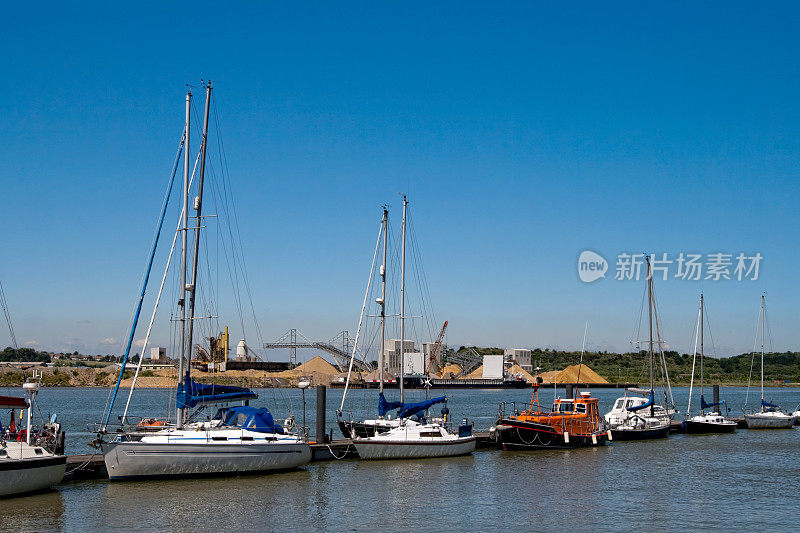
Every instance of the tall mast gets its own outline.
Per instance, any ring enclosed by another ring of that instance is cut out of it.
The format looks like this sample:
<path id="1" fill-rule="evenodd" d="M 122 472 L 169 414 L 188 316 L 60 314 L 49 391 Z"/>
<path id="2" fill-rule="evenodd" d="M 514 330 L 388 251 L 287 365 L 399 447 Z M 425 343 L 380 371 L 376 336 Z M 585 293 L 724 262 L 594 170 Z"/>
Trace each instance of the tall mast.
<path id="1" fill-rule="evenodd" d="M 204 186 L 204 175 L 209 113 L 211 93 L 211 81 L 206 86 L 206 94 L 204 114 L 204 120 L 201 143 L 201 156 L 198 186 L 198 194 L 195 198 L 193 206 L 196 212 L 194 234 L 194 248 L 193 253 L 191 283 L 185 287 L 189 295 L 189 308 L 186 341 L 187 346 L 186 357 L 186 373 L 190 373 L 193 341 L 193 328 L 196 297 L 197 274 L 200 240 L 200 231 L 202 219 L 202 202 Z"/>
<path id="2" fill-rule="evenodd" d="M 764 296 L 762 293 L 761 301 L 762 299 L 761 312 L 762 326 L 761 351 L 761 389 L 762 411 L 764 407 L 763 405 L 764 395 L 764 338 L 765 330 L 764 332 L 765 320 L 765 307 Z"/>
<path id="3" fill-rule="evenodd" d="M 646 257 L 647 267 L 648 293 L 649 334 L 649 346 L 650 368 L 650 379 L 651 391 L 654 390 L 654 355 L 653 338 L 652 309 L 653 305 L 652 300 L 652 278 L 650 260 L 649 256 Z"/>
<path id="4" fill-rule="evenodd" d="M 646 258 L 647 266 L 648 298 L 649 330 L 649 346 L 650 368 L 651 397 L 653 396 L 654 388 L 654 361 L 653 338 L 653 327 L 652 320 L 653 316 L 652 287 L 652 274 L 649 254 Z M 652 404 L 650 408 L 651 416 L 654 412 L 654 406 Z"/>
<path id="5" fill-rule="evenodd" d="M 408 202 L 405 195 L 403 195 L 402 233 L 401 271 L 401 295 L 400 318 L 401 347 L 400 348 L 400 402 L 404 402 L 404 370 L 405 344 L 405 329 L 404 325 L 405 317 L 404 309 L 405 303 L 405 274 L 406 252 L 406 215 Z"/>
<path id="6" fill-rule="evenodd" d="M 704 308 L 704 299 L 703 294 L 701 291 L 700 306 L 700 336 L 701 358 L 701 374 L 700 372 L 701 384 L 700 386 L 701 390 L 701 399 L 703 395 L 703 387 L 704 381 L 703 377 L 704 369 L 704 341 L 703 343 L 704 335 L 704 324 L 703 320 Z M 702 411 L 704 415 L 704 410 L 702 410 Z"/>
<path id="7" fill-rule="evenodd" d="M 382 264 L 380 268 L 381 281 L 382 285 L 380 307 L 381 305 L 381 334 L 379 358 L 379 392 L 383 393 L 384 385 L 384 373 L 385 333 L 385 329 L 386 289 L 386 269 L 387 251 L 388 229 L 388 210 L 386 206 L 383 207 L 383 218 L 382 222 L 383 230 L 383 257 Z"/>
<path id="8" fill-rule="evenodd" d="M 184 381 L 184 363 L 186 348 L 185 339 L 186 317 L 185 298 L 186 276 L 186 265 L 188 214 L 188 200 L 190 157 L 190 122 L 191 90 L 187 90 L 186 98 L 184 144 L 184 168 L 183 201 L 182 240 L 181 263 L 181 295 L 178 301 L 180 309 L 180 320 L 181 328 L 178 373 L 178 382 Z M 176 424 L 180 429 L 183 425 L 183 409 L 177 407 L 176 416 Z"/>

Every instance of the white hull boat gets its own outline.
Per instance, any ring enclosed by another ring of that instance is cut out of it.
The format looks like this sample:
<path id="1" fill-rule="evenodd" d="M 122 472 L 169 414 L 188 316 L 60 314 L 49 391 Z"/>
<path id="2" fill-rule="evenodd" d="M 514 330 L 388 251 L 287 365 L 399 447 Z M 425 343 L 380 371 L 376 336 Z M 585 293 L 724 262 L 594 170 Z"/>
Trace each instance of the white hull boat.
<path id="1" fill-rule="evenodd" d="M 63 479 L 66 467 L 66 455 L 54 455 L 41 447 L 28 445 L 24 442 L 13 442 L 0 446 L 0 496 L 7 496 L 23 494 L 47 489 L 58 483 Z"/>
<path id="2" fill-rule="evenodd" d="M 748 429 L 773 429 L 792 428 L 795 422 L 795 417 L 782 412 L 766 412 L 746 414 L 745 417 Z"/>
<path id="3" fill-rule="evenodd" d="M 373 437 L 353 439 L 353 442 L 361 459 L 402 459 L 459 456 L 472 453 L 476 445 L 476 439 L 473 435 L 461 436 L 451 434 L 443 427 L 438 424 L 419 424 L 408 419 L 404 425 Z"/>
<path id="4" fill-rule="evenodd" d="M 150 477 L 230 475 L 246 473 L 262 473 L 294 469 L 308 463 L 311 458 L 310 446 L 299 437 L 291 434 L 269 433 L 229 427 L 208 427 L 207 423 L 191 424 L 184 431 L 172 428 L 141 436 L 138 440 L 131 440 L 129 435 L 123 440 L 100 443 L 110 480 Z"/>
<path id="5" fill-rule="evenodd" d="M 12 424 L 0 432 L 0 497 L 19 495 L 48 489 L 63 479 L 66 467 L 66 457 L 63 453 L 64 434 L 59 424 L 55 422 L 55 416 L 50 422 L 37 429 L 33 428 L 31 408 L 36 406 L 36 398 L 39 388 L 39 382 L 35 380 L 42 377 L 35 375 L 23 385 L 27 398 L 0 396 L 0 409 L 10 409 Z M 13 425 L 17 408 L 27 414 L 27 422 L 25 427 L 19 431 Z"/>
<path id="6" fill-rule="evenodd" d="M 311 457 L 309 444 L 296 441 L 255 443 L 251 442 L 227 443 L 204 442 L 192 444 L 188 443 L 120 442 L 102 443 L 102 449 L 110 480 L 148 477 L 189 476 L 269 472 L 293 469 L 308 463 Z"/>

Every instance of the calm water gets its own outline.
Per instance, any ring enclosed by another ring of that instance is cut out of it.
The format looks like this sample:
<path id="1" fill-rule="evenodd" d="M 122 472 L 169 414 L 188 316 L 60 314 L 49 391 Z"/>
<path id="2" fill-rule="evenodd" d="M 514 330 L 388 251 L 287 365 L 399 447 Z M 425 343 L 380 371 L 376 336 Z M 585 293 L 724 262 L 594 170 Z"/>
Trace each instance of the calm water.
<path id="1" fill-rule="evenodd" d="M 685 528 L 730 529 L 737 523 L 749 528 L 796 529 L 798 521 L 800 431 L 793 430 L 757 431 L 738 430 L 735 434 L 714 436 L 676 436 L 653 442 L 614 443 L 602 448 L 546 452 L 514 452 L 484 451 L 462 458 L 379 462 L 348 460 L 317 463 L 291 473 L 214 479 L 109 483 L 101 480 L 67 483 L 46 494 L 0 501 L 0 528 L 19 530 L 93 530 L 109 528 L 184 530 L 213 529 L 367 531 L 517 529 L 522 530 L 579 528 L 598 530 Z M 68 453 L 90 453 L 85 443 L 94 437 L 85 424 L 99 421 L 108 395 L 107 389 L 44 389 L 39 398 L 43 411 L 56 412 L 68 431 Z M 490 426 L 500 401 L 528 402 L 530 391 L 448 391 L 453 421 L 469 415 L 480 429 Z M 283 419 L 287 403 L 292 403 L 297 420 L 303 419 L 300 390 L 259 390 L 259 401 Z M 137 415 L 161 415 L 167 410 L 170 391 L 149 390 L 138 392 L 133 405 Z M 346 411 L 374 415 L 375 391 L 354 391 Z M 766 396 L 792 411 L 800 401 L 800 389 L 769 389 Z M 741 413 L 746 390 L 729 388 L 722 390 L 735 416 Z M 333 421 L 342 390 L 328 390 L 329 426 Z M 609 409 L 619 390 L 597 390 L 603 412 Z M 314 390 L 306 392 L 306 419 L 313 426 L 316 395 Z M 687 388 L 674 390 L 681 412 L 686 411 Z M 423 399 L 424 393 L 411 391 L 410 400 Z M 545 390 L 541 400 L 552 400 L 552 390 Z M 0 394 L 18 393 L 10 389 L 0 389 Z"/>

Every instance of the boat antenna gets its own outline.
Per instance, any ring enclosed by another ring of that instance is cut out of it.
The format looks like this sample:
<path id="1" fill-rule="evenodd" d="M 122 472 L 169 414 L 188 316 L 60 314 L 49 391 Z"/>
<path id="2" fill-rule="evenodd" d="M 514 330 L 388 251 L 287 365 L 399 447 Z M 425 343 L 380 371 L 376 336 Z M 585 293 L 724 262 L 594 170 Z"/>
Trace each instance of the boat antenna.
<path id="1" fill-rule="evenodd" d="M 585 324 L 585 329 L 583 338 L 583 342 L 582 346 L 578 372 L 576 382 L 576 386 L 580 386 L 580 376 L 582 367 L 582 363 L 585 349 L 586 338 L 588 330 L 588 319 Z"/>

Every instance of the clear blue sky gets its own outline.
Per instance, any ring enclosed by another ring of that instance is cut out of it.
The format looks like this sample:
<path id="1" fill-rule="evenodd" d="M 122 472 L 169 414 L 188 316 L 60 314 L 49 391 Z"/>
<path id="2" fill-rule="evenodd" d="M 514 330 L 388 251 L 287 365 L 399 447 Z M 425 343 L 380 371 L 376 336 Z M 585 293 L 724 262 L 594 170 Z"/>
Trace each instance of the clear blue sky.
<path id="1" fill-rule="evenodd" d="M 590 345 L 627 350 L 639 309 L 642 284 L 612 280 L 617 252 L 759 252 L 764 256 L 759 281 L 706 283 L 672 280 L 657 285 L 665 336 L 677 348 L 689 351 L 698 292 L 705 289 L 717 350 L 725 355 L 751 349 L 760 292 L 767 291 L 774 350 L 799 349 L 797 283 L 800 174 L 799 7 L 794 3 L 574 3 L 564 7 L 544 3 L 400 2 L 193 4 L 89 2 L 5 6 L 2 38 L 0 158 L 2 257 L 0 272 L 19 341 L 41 349 L 116 353 L 125 334 L 165 182 L 181 130 L 185 84 L 212 78 L 262 331 L 268 340 L 295 326 L 310 337 L 327 338 L 344 329 L 355 330 L 382 203 L 389 202 L 399 214 L 398 191 L 409 192 L 438 317 L 450 320 L 449 344 L 579 347 L 587 319 Z M 588 285 L 579 282 L 575 261 L 583 249 L 597 250 L 612 262 L 609 278 Z M 0 329 L 0 344 L 10 344 L 5 329 Z"/>

